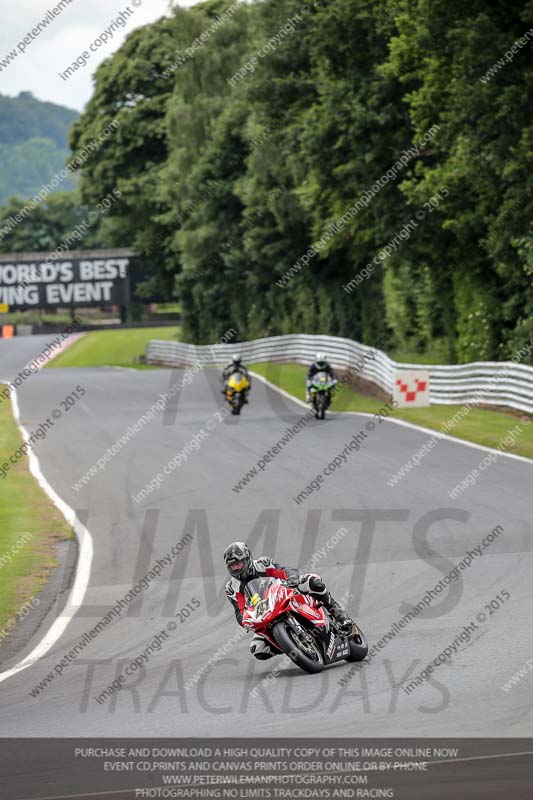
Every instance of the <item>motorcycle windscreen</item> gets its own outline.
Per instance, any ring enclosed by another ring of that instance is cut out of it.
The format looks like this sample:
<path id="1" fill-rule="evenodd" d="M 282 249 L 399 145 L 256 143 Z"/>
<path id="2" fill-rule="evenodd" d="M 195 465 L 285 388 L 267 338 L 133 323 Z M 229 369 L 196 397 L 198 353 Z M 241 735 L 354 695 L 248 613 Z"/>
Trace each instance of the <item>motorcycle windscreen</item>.
<path id="1" fill-rule="evenodd" d="M 238 372 L 233 372 L 230 376 L 227 383 L 227 386 L 237 392 L 242 391 L 247 388 L 249 384 L 246 376 Z"/>
<path id="2" fill-rule="evenodd" d="M 253 580 L 247 583 L 244 589 L 248 613 L 250 617 L 253 621 L 259 622 L 270 613 L 274 609 L 278 592 L 278 587 L 282 588 L 279 580 L 269 577 L 262 577 Z"/>
<path id="3" fill-rule="evenodd" d="M 322 371 L 316 374 L 313 378 L 313 387 L 319 389 L 325 389 L 331 387 L 331 380 L 329 376 L 326 372 Z"/>
<path id="4" fill-rule="evenodd" d="M 244 592 L 247 601 L 255 605 L 254 599 L 257 597 L 261 600 L 265 598 L 269 587 L 274 584 L 278 583 L 277 579 L 269 577 L 260 577 L 250 581 L 245 585 Z"/>

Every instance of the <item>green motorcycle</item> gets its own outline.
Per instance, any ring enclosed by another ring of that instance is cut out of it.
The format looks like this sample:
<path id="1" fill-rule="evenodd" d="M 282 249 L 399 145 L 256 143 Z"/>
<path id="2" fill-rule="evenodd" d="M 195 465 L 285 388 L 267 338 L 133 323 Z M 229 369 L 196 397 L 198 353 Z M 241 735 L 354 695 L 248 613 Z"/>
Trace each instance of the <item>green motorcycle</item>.
<path id="1" fill-rule="evenodd" d="M 325 371 L 320 371 L 313 377 L 312 382 L 309 388 L 309 392 L 311 397 L 311 403 L 317 419 L 324 419 L 326 411 L 329 407 L 332 400 L 334 388 L 337 382 L 336 380 L 331 378 Z"/>

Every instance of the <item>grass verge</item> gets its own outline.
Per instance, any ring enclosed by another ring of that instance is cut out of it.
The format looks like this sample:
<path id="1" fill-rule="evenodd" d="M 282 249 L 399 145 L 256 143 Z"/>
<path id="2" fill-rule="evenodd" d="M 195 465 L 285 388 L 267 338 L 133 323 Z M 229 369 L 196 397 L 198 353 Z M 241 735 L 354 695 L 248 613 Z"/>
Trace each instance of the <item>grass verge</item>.
<path id="1" fill-rule="evenodd" d="M 70 347 L 47 364 L 47 368 L 84 367 L 116 366 L 134 368 L 150 368 L 136 363 L 135 358 L 144 354 L 148 343 L 151 339 L 178 340 L 179 327 L 166 327 L 158 327 L 110 330 L 91 332 L 74 342 Z"/>
<path id="2" fill-rule="evenodd" d="M 528 457 L 533 459 L 533 425 L 525 419 L 523 421 L 514 414 L 473 407 L 454 427 L 447 435 L 496 449 L 509 432 L 519 424 L 523 429 L 516 437 L 514 443 L 504 451 Z M 305 376 L 308 368 L 298 364 L 284 364 L 266 363 L 251 365 L 251 369 L 265 377 L 273 383 L 301 400 L 305 400 Z M 434 405 L 429 407 L 413 409 L 397 409 L 394 413 L 394 417 L 425 427 L 439 431 L 444 423 L 449 422 L 463 405 Z M 346 385 L 334 399 L 333 407 L 334 411 L 347 411 L 376 413 L 384 404 L 375 398 L 357 392 Z"/>
<path id="3" fill-rule="evenodd" d="M 28 461 L 26 457 L 11 466 L 6 476 L 0 480 L 0 646 L 17 620 L 17 615 L 39 591 L 57 562 L 54 545 L 59 541 L 71 538 L 73 534 L 64 518 L 37 484 L 28 468 Z M 0 467 L 21 446 L 22 440 L 12 415 L 10 401 L 2 401 L 0 405 Z"/>

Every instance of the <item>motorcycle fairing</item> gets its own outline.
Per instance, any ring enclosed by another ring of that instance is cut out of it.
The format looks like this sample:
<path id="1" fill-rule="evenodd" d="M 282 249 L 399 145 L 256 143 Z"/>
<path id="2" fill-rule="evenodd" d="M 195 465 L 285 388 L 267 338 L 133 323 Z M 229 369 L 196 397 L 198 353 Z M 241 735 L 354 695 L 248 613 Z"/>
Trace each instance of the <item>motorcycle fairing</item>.
<path id="1" fill-rule="evenodd" d="M 231 393 L 237 393 L 243 391 L 249 387 L 249 383 L 245 375 L 238 372 L 233 372 L 229 377 L 227 383 L 226 390 Z"/>
<path id="2" fill-rule="evenodd" d="M 327 616 L 323 607 L 318 605 L 314 599 L 299 593 L 292 597 L 290 601 L 290 606 L 294 611 L 302 616 L 314 625 L 319 626 L 329 627 L 329 621 Z"/>

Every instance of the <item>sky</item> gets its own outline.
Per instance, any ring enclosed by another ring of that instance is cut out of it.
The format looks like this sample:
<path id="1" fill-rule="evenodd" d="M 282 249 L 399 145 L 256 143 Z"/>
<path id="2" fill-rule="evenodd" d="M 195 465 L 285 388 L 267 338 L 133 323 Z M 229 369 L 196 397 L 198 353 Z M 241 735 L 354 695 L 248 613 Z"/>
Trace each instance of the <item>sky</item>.
<path id="1" fill-rule="evenodd" d="M 58 7 L 59 0 L 3 0 L 1 12 L 0 37 L 0 94 L 14 96 L 23 91 L 29 91 L 37 98 L 81 111 L 92 94 L 92 76 L 97 66 L 120 47 L 129 32 L 137 27 L 151 22 L 166 14 L 172 4 L 187 7 L 197 4 L 198 0 L 182 0 L 178 3 L 166 0 L 63 0 L 62 11 L 49 22 L 34 38 L 24 40 L 47 15 L 48 11 Z M 86 63 L 65 79 L 60 76 L 84 51 L 90 53 Z M 107 29 L 109 39 L 97 46 L 94 41 Z M 18 54 L 5 64 L 6 56 L 15 50 Z M 123 28 L 118 21 L 120 17 L 123 23 Z M 115 21 L 114 30 L 109 29 Z"/>

